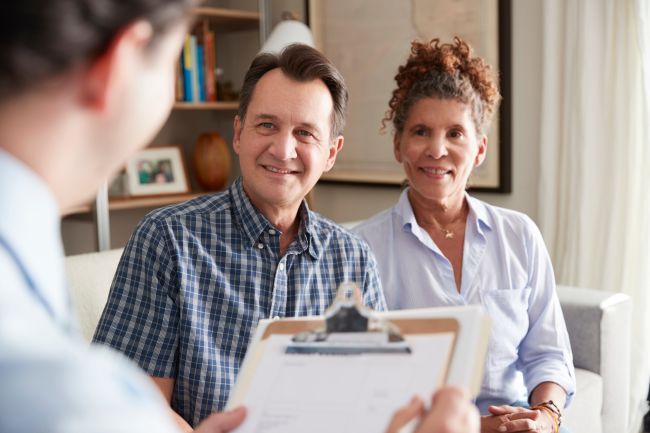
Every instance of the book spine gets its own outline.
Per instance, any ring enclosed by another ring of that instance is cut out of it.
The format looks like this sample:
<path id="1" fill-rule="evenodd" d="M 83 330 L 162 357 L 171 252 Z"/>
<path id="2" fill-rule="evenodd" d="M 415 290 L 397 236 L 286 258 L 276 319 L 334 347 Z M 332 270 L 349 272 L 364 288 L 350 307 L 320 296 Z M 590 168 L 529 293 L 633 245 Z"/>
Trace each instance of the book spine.
<path id="1" fill-rule="evenodd" d="M 196 102 L 200 101 L 199 94 L 199 79 L 198 75 L 197 52 L 197 39 L 195 35 L 190 35 L 191 57 L 191 70 L 192 92 L 192 101 Z"/>
<path id="2" fill-rule="evenodd" d="M 184 101 L 184 94 L 183 71 L 183 54 L 182 49 L 176 64 L 175 77 L 175 101 Z"/>
<path id="3" fill-rule="evenodd" d="M 215 67 L 216 67 L 215 52 L 215 39 L 214 32 L 208 30 L 205 34 L 205 71 L 206 93 L 206 99 L 209 101 L 217 101 L 216 92 Z"/>
<path id="4" fill-rule="evenodd" d="M 186 35 L 183 50 L 183 73 L 184 97 L 184 101 L 188 102 L 192 102 L 192 96 L 193 92 L 192 88 L 191 59 L 191 43 L 189 35 Z"/>
<path id="5" fill-rule="evenodd" d="M 199 97 L 199 101 L 204 102 L 206 101 L 205 76 L 205 70 L 204 47 L 201 45 L 197 45 L 197 69 L 198 81 Z"/>

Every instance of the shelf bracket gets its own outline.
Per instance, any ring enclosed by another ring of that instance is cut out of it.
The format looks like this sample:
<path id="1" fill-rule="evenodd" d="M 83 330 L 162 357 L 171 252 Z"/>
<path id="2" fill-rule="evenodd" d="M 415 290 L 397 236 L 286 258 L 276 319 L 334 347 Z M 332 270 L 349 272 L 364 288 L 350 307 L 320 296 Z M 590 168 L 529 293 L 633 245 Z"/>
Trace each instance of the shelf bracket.
<path id="1" fill-rule="evenodd" d="M 95 205 L 95 225 L 97 232 L 97 239 L 98 251 L 106 251 L 110 249 L 110 220 L 109 213 L 108 190 L 108 181 L 104 181 L 99 190 L 96 196 Z"/>
<path id="2" fill-rule="evenodd" d="M 260 49 L 261 49 L 268 36 L 270 32 L 270 26 L 271 22 L 270 9 L 267 4 L 267 0 L 258 0 L 258 9 L 260 17 L 259 32 L 260 45 Z"/>

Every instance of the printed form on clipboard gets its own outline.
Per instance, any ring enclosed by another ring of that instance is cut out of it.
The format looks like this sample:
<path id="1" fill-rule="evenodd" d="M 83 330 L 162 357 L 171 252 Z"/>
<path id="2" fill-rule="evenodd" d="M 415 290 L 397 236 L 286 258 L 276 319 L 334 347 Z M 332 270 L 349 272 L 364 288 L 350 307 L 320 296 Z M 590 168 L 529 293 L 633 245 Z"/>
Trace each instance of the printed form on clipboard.
<path id="1" fill-rule="evenodd" d="M 339 288 L 336 298 L 324 316 L 261 321 L 250 345 L 228 404 L 229 409 L 242 404 L 247 407 L 248 415 L 236 433 L 344 433 L 383 432 L 395 411 L 409 402 L 417 394 L 427 403 L 434 391 L 444 384 L 460 385 L 475 395 L 479 392 L 488 340 L 489 321 L 480 306 L 452 307 L 406 310 L 377 313 L 362 305 L 360 289 L 347 283 Z"/>

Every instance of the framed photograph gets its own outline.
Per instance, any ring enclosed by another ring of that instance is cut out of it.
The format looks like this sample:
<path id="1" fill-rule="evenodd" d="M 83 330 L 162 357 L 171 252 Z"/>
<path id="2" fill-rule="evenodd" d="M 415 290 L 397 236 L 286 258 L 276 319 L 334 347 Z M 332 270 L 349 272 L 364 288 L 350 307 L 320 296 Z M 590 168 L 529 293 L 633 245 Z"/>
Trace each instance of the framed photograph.
<path id="1" fill-rule="evenodd" d="M 488 150 L 485 162 L 474 171 L 470 182 L 471 190 L 506 193 L 511 192 L 511 0 L 412 0 L 408 2 L 381 2 L 381 7 L 377 6 L 376 0 L 356 0 L 353 6 L 347 2 L 320 2 L 309 0 L 310 23 L 315 36 L 316 44 L 340 69 L 348 84 L 350 97 L 345 135 L 345 145 L 333 169 L 322 177 L 323 181 L 334 182 L 391 185 L 401 185 L 405 179 L 402 167 L 394 160 L 392 141 L 392 128 L 388 124 L 383 132 L 380 123 L 388 107 L 388 102 L 395 84 L 394 79 L 398 66 L 405 62 L 412 39 L 427 40 L 439 38 L 444 42 L 451 42 L 454 36 L 459 36 L 471 44 L 476 54 L 486 59 L 493 67 L 498 78 L 503 98 L 499 111 L 492 122 L 488 137 Z"/>
<path id="2" fill-rule="evenodd" d="M 176 145 L 160 146 L 147 148 L 141 151 L 127 163 L 126 171 L 129 194 L 133 196 L 154 195 L 187 193 L 189 184 L 181 147 Z"/>

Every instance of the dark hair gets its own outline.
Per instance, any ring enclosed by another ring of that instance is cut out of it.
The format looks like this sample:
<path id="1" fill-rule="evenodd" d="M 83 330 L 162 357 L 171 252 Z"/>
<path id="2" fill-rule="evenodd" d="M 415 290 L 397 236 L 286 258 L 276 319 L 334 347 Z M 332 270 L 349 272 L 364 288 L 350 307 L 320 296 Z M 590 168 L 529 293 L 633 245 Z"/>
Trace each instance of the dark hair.
<path id="1" fill-rule="evenodd" d="M 122 28 L 136 20 L 143 19 L 151 23 L 154 31 L 154 39 L 171 25 L 188 15 L 190 9 L 198 0 L 5 0 L 0 7 L 0 102 L 39 83 L 70 70 L 105 51 L 115 36 Z"/>
<path id="2" fill-rule="evenodd" d="M 301 44 L 292 44 L 285 48 L 280 54 L 262 53 L 256 56 L 246 74 L 240 95 L 238 114 L 243 122 L 257 83 L 266 73 L 279 67 L 285 75 L 297 81 L 304 82 L 321 79 L 327 87 L 333 100 L 333 109 L 331 123 L 331 137 L 333 138 L 343 133 L 348 97 L 348 91 L 342 76 L 336 68 L 322 53 L 311 47 Z"/>
<path id="3" fill-rule="evenodd" d="M 396 132 L 401 133 L 411 108 L 418 100 L 427 97 L 436 97 L 444 99 L 455 99 L 470 105 L 475 126 L 479 134 L 485 133 L 501 98 L 495 79 L 492 75 L 490 66 L 480 57 L 473 57 L 472 48 L 464 41 L 456 36 L 453 44 L 440 44 L 439 39 L 434 39 L 428 43 L 413 41 L 411 45 L 411 54 L 406 63 L 399 67 L 396 77 L 397 88 L 393 91 L 388 110 L 382 122 L 382 127 L 386 127 L 384 122 L 392 120 Z"/>

